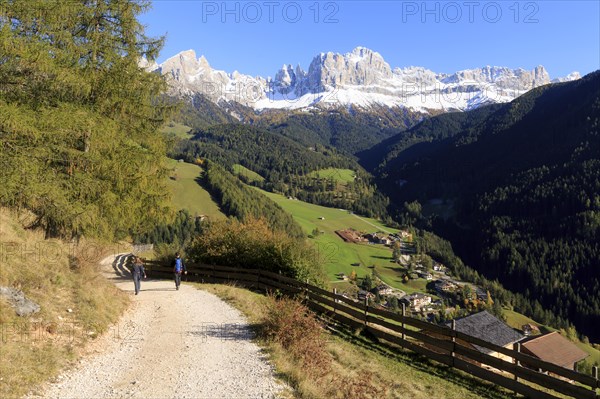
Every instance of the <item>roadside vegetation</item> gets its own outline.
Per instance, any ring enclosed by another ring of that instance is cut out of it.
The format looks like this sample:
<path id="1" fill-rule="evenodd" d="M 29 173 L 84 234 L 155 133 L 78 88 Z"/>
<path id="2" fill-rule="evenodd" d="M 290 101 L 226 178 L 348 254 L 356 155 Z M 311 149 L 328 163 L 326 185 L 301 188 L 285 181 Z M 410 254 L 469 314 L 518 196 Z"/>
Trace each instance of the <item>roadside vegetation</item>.
<path id="1" fill-rule="evenodd" d="M 24 215 L 19 215 L 4 208 L 0 209 L 0 285 L 22 291 L 26 297 L 40 306 L 40 311 L 29 316 L 18 316 L 9 302 L 0 296 L 0 354 L 0 398 L 20 397 L 36 387 L 39 383 L 55 376 L 79 356 L 85 343 L 96 338 L 118 319 L 129 303 L 128 296 L 102 276 L 97 262 L 119 248 L 92 241 L 83 241 L 78 244 L 63 242 L 59 240 L 45 240 L 43 230 L 25 230 L 22 226 Z"/>
<path id="2" fill-rule="evenodd" d="M 274 296 L 266 296 L 230 285 L 215 285 L 197 284 L 198 288 L 216 294 L 243 312 L 255 329 L 260 343 L 266 350 L 280 377 L 293 388 L 293 398 L 328 398 L 351 399 L 390 398 L 422 399 L 439 398 L 451 399 L 512 398 L 520 397 L 506 391 L 458 372 L 432 363 L 411 353 L 400 350 L 392 350 L 379 345 L 368 338 L 350 331 L 326 329 L 323 321 L 318 319 L 300 303 L 291 299 L 281 299 Z"/>
<path id="3" fill-rule="evenodd" d="M 82 344 L 96 336 L 118 319 L 128 302 L 126 296 L 100 274 L 96 262 L 116 249 L 101 243 L 118 241 L 172 219 L 172 210 L 164 159 L 166 147 L 160 128 L 168 118 L 174 107 L 160 98 L 167 84 L 156 74 L 148 73 L 138 65 L 141 59 L 155 60 L 162 45 L 162 39 L 148 37 L 137 18 L 150 4 L 146 1 L 124 1 L 101 0 L 90 2 L 29 0 L 1 1 L 0 8 L 0 48 L 2 52 L 0 104 L 0 285 L 20 292 L 40 306 L 40 312 L 21 318 L 4 298 L 0 298 L 0 397 L 21 397 L 37 384 L 55 375 L 77 357 Z"/>
<path id="4" fill-rule="evenodd" d="M 323 286 L 325 281 L 322 265 L 318 259 L 314 257 L 310 244 L 301 239 L 294 238 L 281 231 L 273 231 L 265 221 L 256 219 L 249 219 L 244 222 L 232 219 L 225 221 L 208 222 L 202 229 L 202 233 L 194 238 L 187 249 L 187 254 L 190 261 L 226 266 L 245 268 L 256 268 L 282 274 L 303 281 L 307 279 L 316 284 Z"/>
<path id="5" fill-rule="evenodd" d="M 162 45 L 162 40 L 148 37 L 137 18 L 149 4 L 144 1 L 107 1 L 84 2 L 31 0 L 3 2 L 0 8 L 3 16 L 10 15 L 10 23 L 3 23 L 0 35 L 3 61 L 0 66 L 3 83 L 0 97 L 0 206 L 28 210 L 36 214 L 31 226 L 43 228 L 48 237 L 93 237 L 118 240 L 126 238 L 130 231 L 142 231 L 171 216 L 164 158 L 166 147 L 160 128 L 174 108 L 159 97 L 167 85 L 159 75 L 148 73 L 138 65 L 141 59 L 154 60 Z"/>

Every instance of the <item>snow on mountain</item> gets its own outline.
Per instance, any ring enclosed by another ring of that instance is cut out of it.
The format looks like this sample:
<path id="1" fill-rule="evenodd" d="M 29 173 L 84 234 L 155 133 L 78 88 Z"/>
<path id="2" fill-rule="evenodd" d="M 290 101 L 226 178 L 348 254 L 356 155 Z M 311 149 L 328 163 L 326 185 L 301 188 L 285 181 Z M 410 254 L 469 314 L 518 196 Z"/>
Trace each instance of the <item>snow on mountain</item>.
<path id="1" fill-rule="evenodd" d="M 561 78 L 557 78 L 552 80 L 552 83 L 557 83 L 571 81 L 580 79 L 581 77 L 580 73 L 575 71 L 565 77 Z"/>
<path id="2" fill-rule="evenodd" d="M 308 71 L 304 71 L 300 66 L 283 65 L 273 78 L 254 77 L 237 72 L 229 73 L 213 69 L 203 56 L 197 59 L 194 50 L 188 50 L 175 55 L 159 65 L 143 63 L 139 66 L 159 72 L 166 77 L 170 85 L 170 95 L 189 96 L 200 92 L 216 103 L 234 101 L 258 110 L 271 109 L 298 109 L 318 106 L 326 108 L 353 105 L 367 109 L 372 106 L 405 107 L 421 112 L 463 110 L 470 110 L 485 104 L 507 102 L 536 87 L 550 83 L 580 79 L 579 73 L 574 72 L 566 77 L 552 80 L 542 65 L 530 70 L 486 66 L 482 68 L 465 70 L 450 74 L 437 73 L 421 67 L 391 68 L 379 53 L 363 47 L 359 47 L 344 55 L 330 52 L 317 55 L 310 64 Z"/>

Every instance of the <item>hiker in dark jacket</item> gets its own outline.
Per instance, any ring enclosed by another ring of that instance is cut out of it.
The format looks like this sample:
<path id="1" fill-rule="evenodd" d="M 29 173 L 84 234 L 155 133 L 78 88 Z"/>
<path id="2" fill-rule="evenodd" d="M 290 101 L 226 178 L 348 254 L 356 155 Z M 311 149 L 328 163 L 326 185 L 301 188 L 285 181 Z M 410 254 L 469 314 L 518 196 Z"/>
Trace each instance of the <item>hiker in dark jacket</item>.
<path id="1" fill-rule="evenodd" d="M 135 291 L 135 295 L 139 295 L 138 294 L 140 290 L 142 276 L 146 279 L 146 275 L 142 259 L 136 256 L 134 259 L 132 267 L 132 272 L 134 283 Z"/>
<path id="2" fill-rule="evenodd" d="M 184 263 L 182 259 L 181 258 L 179 253 L 176 253 L 176 257 L 174 261 L 173 267 L 176 290 L 179 290 L 179 285 L 180 287 L 182 273 L 188 274 Z"/>

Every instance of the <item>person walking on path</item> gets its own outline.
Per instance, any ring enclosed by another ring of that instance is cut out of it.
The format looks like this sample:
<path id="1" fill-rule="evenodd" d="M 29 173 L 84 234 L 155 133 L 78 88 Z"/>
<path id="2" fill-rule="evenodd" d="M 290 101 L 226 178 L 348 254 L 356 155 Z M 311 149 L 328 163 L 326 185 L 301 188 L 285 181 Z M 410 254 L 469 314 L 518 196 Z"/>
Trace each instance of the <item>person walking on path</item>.
<path id="1" fill-rule="evenodd" d="M 174 278 L 175 280 L 176 290 L 179 290 L 179 285 L 180 287 L 182 273 L 188 274 L 184 263 L 182 259 L 181 258 L 179 253 L 176 253 L 176 257 L 174 261 Z"/>
<path id="2" fill-rule="evenodd" d="M 135 291 L 135 295 L 138 295 L 141 285 L 141 278 L 147 278 L 142 259 L 136 256 L 133 263 L 132 268 L 132 272 L 134 283 Z"/>

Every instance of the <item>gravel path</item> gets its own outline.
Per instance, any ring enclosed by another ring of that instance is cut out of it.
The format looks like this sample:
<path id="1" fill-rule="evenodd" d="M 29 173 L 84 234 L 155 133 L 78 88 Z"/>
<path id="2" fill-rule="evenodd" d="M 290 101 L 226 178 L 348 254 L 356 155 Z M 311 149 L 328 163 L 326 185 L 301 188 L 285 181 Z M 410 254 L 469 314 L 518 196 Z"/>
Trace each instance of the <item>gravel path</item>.
<path id="1" fill-rule="evenodd" d="M 222 398 L 240 399 L 247 398 L 277 398 L 285 387 L 274 379 L 274 371 L 257 345 L 252 342 L 253 335 L 246 321 L 239 312 L 215 296 L 183 284 L 177 292 L 172 281 L 142 281 L 140 294 L 133 297 L 133 283 L 123 265 L 124 255 L 104 259 L 103 264 L 112 270 L 112 277 L 119 288 L 132 294 L 134 303 L 117 325 L 92 345 L 95 353 L 85 358 L 73 369 L 60 375 L 55 383 L 50 383 L 42 397 L 47 398 Z"/>

